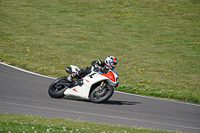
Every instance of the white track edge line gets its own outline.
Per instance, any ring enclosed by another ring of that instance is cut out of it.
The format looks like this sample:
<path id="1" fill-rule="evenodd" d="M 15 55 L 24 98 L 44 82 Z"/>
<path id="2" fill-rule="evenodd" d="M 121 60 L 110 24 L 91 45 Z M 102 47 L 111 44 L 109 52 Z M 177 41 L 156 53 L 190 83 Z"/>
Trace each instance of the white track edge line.
<path id="1" fill-rule="evenodd" d="M 0 64 L 4 65 L 17 70 L 27 73 L 38 76 L 51 79 L 57 79 L 52 77 L 51 77 L 39 74 L 39 73 L 32 72 L 27 70 L 21 69 L 21 68 L 10 65 L 3 62 L 0 62 Z"/>
<path id="2" fill-rule="evenodd" d="M 172 102 L 177 103 L 188 104 L 189 105 L 200 106 L 200 104 L 196 103 L 192 103 L 183 101 L 177 101 L 169 100 L 158 98 L 146 96 L 134 94 L 124 92 L 118 91 L 115 90 L 115 92 L 127 95 L 130 95 L 140 97 L 151 99 L 159 100 L 164 101 Z M 0 62 L 0 64 L 4 65 L 17 70 L 28 73 L 34 75 L 46 78 L 53 79 L 55 80 L 56 78 L 43 75 L 42 75 L 38 73 L 32 72 L 27 70 L 21 69 L 21 68 L 10 65 L 3 62 Z"/>

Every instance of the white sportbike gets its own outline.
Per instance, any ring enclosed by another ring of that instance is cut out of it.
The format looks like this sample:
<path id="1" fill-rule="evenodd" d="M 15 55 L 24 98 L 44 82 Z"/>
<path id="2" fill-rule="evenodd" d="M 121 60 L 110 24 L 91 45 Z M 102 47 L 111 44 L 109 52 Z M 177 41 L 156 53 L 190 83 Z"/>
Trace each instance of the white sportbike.
<path id="1" fill-rule="evenodd" d="M 74 81 L 70 82 L 67 79 L 67 77 L 62 77 L 57 79 L 50 84 L 48 91 L 49 95 L 53 98 L 61 98 L 65 96 L 67 97 L 70 96 L 78 97 L 89 100 L 94 103 L 101 103 L 106 101 L 112 96 L 114 92 L 114 87 L 115 89 L 118 85 L 119 84 L 118 79 L 118 75 L 116 70 L 114 69 L 113 71 L 109 69 L 109 70 L 102 72 L 93 71 L 84 77 L 78 77 L 72 80 Z M 80 70 L 77 66 L 71 65 L 69 66 L 71 67 L 67 67 L 66 70 L 67 73 L 71 74 Z"/>

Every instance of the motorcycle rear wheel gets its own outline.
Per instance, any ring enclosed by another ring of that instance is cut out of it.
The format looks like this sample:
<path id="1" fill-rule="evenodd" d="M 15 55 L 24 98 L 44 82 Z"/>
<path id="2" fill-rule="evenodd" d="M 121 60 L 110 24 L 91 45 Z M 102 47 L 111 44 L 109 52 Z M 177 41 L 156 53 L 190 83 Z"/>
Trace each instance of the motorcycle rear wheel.
<path id="1" fill-rule="evenodd" d="M 91 93 L 90 96 L 90 101 L 94 103 L 101 103 L 106 101 L 113 95 L 114 91 L 114 90 L 113 86 L 107 84 L 100 93 L 99 91 L 98 91 L 100 86 L 98 86 L 95 88 L 94 89 Z"/>
<path id="2" fill-rule="evenodd" d="M 59 85 L 59 83 L 64 82 L 66 83 L 70 81 L 67 80 L 67 77 L 62 77 L 60 78 L 59 78 L 52 82 L 50 86 L 49 87 L 48 92 L 50 96 L 50 97 L 55 98 L 60 98 L 64 97 L 64 91 L 69 87 L 65 85 Z"/>

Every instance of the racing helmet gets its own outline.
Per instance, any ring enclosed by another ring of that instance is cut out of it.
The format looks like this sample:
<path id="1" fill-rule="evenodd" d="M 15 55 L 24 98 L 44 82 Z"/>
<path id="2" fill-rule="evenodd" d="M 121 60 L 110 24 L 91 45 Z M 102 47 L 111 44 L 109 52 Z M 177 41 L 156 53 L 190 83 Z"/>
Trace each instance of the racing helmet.
<path id="1" fill-rule="evenodd" d="M 117 65 L 117 58 L 116 58 L 113 56 L 108 56 L 105 60 L 106 65 L 112 70 L 114 70 L 116 65 Z"/>

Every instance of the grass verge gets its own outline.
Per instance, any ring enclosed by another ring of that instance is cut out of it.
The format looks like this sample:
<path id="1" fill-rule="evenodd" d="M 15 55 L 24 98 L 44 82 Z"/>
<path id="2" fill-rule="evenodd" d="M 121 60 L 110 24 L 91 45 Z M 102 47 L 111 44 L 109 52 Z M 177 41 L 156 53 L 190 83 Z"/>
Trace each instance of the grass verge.
<path id="1" fill-rule="evenodd" d="M 148 133 L 178 133 L 178 132 L 159 130 L 153 129 L 139 128 L 133 127 L 117 126 L 105 124 L 99 124 L 90 122 L 76 121 L 68 119 L 60 118 L 49 118 L 37 116 L 27 115 L 18 115 L 12 114 L 0 113 L 0 132 L 17 133 L 31 133 L 29 132 L 38 133 L 60 133 L 64 132 L 77 133 Z"/>

